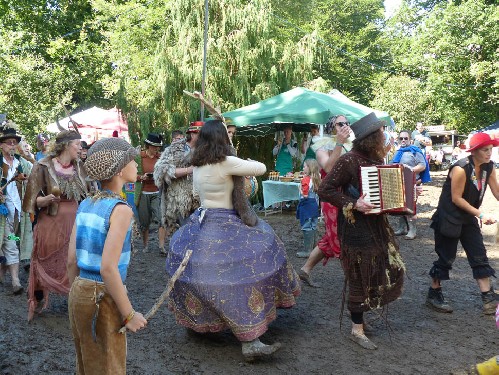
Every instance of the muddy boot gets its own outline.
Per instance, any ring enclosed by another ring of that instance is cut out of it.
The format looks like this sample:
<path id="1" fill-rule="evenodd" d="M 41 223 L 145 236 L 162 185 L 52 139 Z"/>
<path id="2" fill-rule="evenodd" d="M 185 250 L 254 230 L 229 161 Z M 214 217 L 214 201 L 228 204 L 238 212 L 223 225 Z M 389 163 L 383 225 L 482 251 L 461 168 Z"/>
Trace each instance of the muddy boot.
<path id="1" fill-rule="evenodd" d="M 405 235 L 405 239 L 412 240 L 416 237 L 417 234 L 416 223 L 415 219 L 409 219 L 408 222 L 409 230 L 406 236 Z"/>
<path id="2" fill-rule="evenodd" d="M 483 310 L 483 314 L 487 315 L 491 315 L 495 314 L 497 306 L 499 301 L 498 300 L 497 295 L 493 289 L 492 287 L 488 292 L 483 292 L 482 294 Z"/>
<path id="3" fill-rule="evenodd" d="M 308 258 L 311 252 L 314 247 L 315 235 L 317 231 L 315 230 L 303 230 L 303 236 L 304 250 L 300 252 L 297 252 L 296 255 L 299 258 Z"/>
<path id="4" fill-rule="evenodd" d="M 403 235 L 407 234 L 407 219 L 404 217 L 406 216 L 400 216 L 399 218 L 398 216 L 398 221 L 396 226 L 394 229 L 394 234 L 397 236 Z"/>
<path id="5" fill-rule="evenodd" d="M 438 312 L 448 313 L 452 313 L 453 311 L 452 307 L 445 301 L 441 288 L 435 289 L 430 287 L 428 293 L 426 301 L 426 305 L 434 310 Z"/>

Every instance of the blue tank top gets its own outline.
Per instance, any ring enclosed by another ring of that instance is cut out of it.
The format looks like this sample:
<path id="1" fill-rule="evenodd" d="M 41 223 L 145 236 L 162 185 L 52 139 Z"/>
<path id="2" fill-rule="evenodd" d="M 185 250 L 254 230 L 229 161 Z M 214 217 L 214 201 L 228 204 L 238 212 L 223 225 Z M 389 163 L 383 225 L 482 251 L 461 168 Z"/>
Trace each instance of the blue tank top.
<path id="1" fill-rule="evenodd" d="M 128 204 L 120 199 L 114 198 L 103 198 L 94 200 L 90 197 L 82 201 L 78 209 L 76 217 L 76 250 L 77 264 L 80 270 L 80 277 L 83 278 L 101 282 L 103 281 L 100 273 L 101 267 L 103 248 L 108 234 L 110 217 L 114 208 L 118 204 Z M 127 232 L 118 264 L 118 268 L 122 281 L 125 281 L 130 260 L 131 248 L 131 224 Z"/>

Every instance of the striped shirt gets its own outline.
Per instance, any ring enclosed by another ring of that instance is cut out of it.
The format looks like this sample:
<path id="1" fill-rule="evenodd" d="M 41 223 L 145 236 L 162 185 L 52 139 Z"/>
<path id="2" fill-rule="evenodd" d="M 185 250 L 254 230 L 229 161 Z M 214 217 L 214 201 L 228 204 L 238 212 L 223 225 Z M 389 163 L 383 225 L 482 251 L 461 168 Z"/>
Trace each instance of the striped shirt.
<path id="1" fill-rule="evenodd" d="M 103 250 L 109 228 L 110 217 L 114 208 L 118 204 L 127 204 L 121 200 L 114 198 L 103 198 L 96 200 L 87 197 L 79 206 L 76 217 L 76 250 L 77 264 L 80 270 L 80 277 L 91 280 L 102 282 L 102 276 L 100 274 Z M 131 248 L 131 225 L 129 226 L 118 263 L 118 268 L 122 281 L 125 281 L 130 260 Z"/>

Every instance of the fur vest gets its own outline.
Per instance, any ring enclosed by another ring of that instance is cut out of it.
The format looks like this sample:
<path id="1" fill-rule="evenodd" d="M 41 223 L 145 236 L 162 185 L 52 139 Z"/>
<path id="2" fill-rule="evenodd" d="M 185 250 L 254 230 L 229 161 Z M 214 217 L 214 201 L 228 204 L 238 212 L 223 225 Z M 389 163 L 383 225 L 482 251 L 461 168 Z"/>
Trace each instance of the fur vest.
<path id="1" fill-rule="evenodd" d="M 29 177 L 23 202 L 23 211 L 27 212 L 31 214 L 36 214 L 38 210 L 36 203 L 36 197 L 51 194 L 54 187 L 59 189 L 59 181 L 51 157 L 45 157 L 33 166 L 31 173 Z M 90 184 L 86 179 L 86 173 L 81 162 L 78 160 L 73 162 L 73 166 L 77 172 L 78 177 L 81 181 L 81 185 L 85 188 L 85 193 L 89 194 Z M 48 213 L 52 216 L 56 216 L 58 211 L 58 203 L 52 203 L 49 207 Z"/>
<path id="2" fill-rule="evenodd" d="M 176 168 L 186 168 L 190 166 L 191 157 L 190 152 L 186 153 L 186 140 L 174 142 L 162 152 L 160 159 L 156 162 L 153 173 L 154 181 L 161 193 L 161 217 L 162 225 L 169 229 L 175 229 L 176 223 L 189 216 L 195 209 L 199 207 L 199 200 L 193 194 L 192 178 L 190 176 L 179 178 L 174 177 Z"/>

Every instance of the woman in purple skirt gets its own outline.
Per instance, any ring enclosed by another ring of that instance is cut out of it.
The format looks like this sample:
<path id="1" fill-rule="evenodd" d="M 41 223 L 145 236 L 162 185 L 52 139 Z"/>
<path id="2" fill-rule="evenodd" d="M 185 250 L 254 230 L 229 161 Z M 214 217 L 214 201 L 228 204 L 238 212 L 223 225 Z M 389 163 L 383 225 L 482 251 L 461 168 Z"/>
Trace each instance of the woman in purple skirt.
<path id="1" fill-rule="evenodd" d="M 276 317 L 276 308 L 289 308 L 295 304 L 295 297 L 301 292 L 297 275 L 288 261 L 283 243 L 268 224 L 261 220 L 249 218 L 242 212 L 247 202 L 239 202 L 245 198 L 243 192 L 233 191 L 235 186 L 242 186 L 237 180 L 249 175 L 262 175 L 266 170 L 265 165 L 259 162 L 240 159 L 234 156 L 224 122 L 210 119 L 201 129 L 197 145 L 192 157 L 194 194 L 198 194 L 202 205 L 190 218 L 187 224 L 182 227 L 172 236 L 166 270 L 172 276 L 189 248 L 194 252 L 184 272 L 175 284 L 168 307 L 174 312 L 178 323 L 197 332 L 215 332 L 230 329 L 242 345 L 242 353 L 246 359 L 270 355 L 280 347 L 279 343 L 265 345 L 258 339 Z"/>

